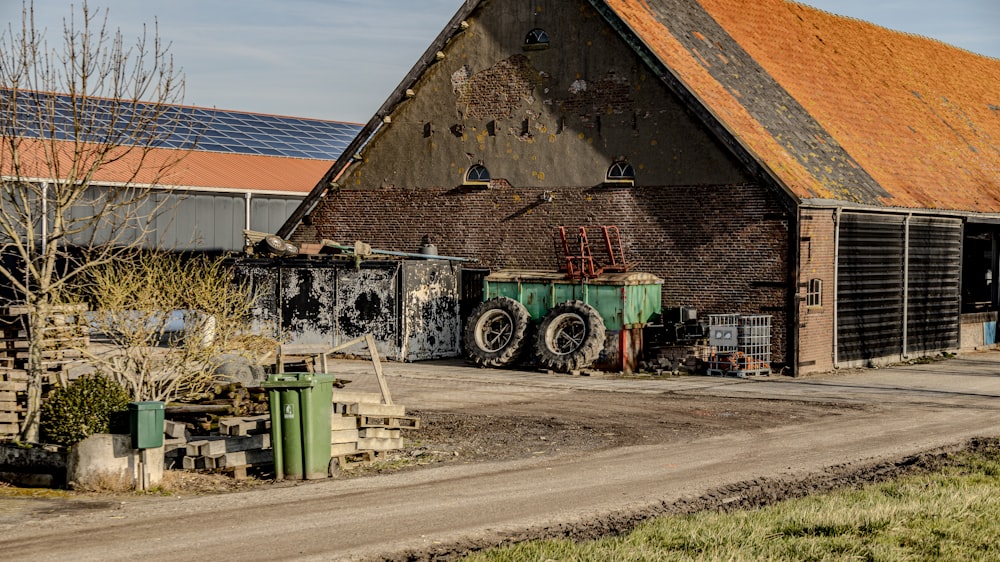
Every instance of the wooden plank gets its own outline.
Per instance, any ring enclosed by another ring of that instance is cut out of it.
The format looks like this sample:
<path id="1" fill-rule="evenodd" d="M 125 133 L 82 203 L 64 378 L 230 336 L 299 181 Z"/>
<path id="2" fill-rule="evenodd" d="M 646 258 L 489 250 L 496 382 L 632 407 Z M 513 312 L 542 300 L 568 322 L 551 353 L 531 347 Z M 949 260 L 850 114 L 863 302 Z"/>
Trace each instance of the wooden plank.
<path id="1" fill-rule="evenodd" d="M 0 404 L 7 402 L 16 402 L 17 398 L 17 393 L 13 391 L 0 391 Z"/>
<path id="2" fill-rule="evenodd" d="M 347 429 L 331 431 L 331 444 L 356 443 L 359 438 L 359 430 L 355 428 L 356 429 Z"/>
<path id="3" fill-rule="evenodd" d="M 362 428 L 358 430 L 358 434 L 359 438 L 364 439 L 374 438 L 377 439 L 399 439 L 401 436 L 401 430 L 397 428 L 374 428 L 368 427 L 366 428 Z"/>
<path id="4" fill-rule="evenodd" d="M 333 413 L 331 416 L 331 430 L 356 429 L 358 428 L 358 418 L 355 416 L 344 415 L 337 413 Z"/>
<path id="5" fill-rule="evenodd" d="M 385 451 L 402 449 L 404 446 L 404 441 L 402 438 L 390 439 L 368 438 L 360 438 L 357 443 L 357 447 L 360 449 L 367 449 L 377 451 Z"/>
<path id="6" fill-rule="evenodd" d="M 332 399 L 334 403 L 342 403 L 346 404 L 359 403 L 373 403 L 377 404 L 382 402 L 382 398 L 381 393 L 353 391 L 349 391 L 333 388 Z"/>
<path id="7" fill-rule="evenodd" d="M 354 415 L 365 416 L 401 417 L 405 415 L 405 406 L 401 405 L 387 404 L 379 404 L 358 403 L 349 405 L 348 412 Z"/>
<path id="8" fill-rule="evenodd" d="M 0 381 L 0 391 L 25 392 L 27 389 L 27 383 L 19 381 Z"/>
<path id="9" fill-rule="evenodd" d="M 14 423 L 15 424 L 0 423 L 0 434 L 14 435 L 19 433 L 20 429 L 18 424 Z"/>
<path id="10" fill-rule="evenodd" d="M 19 416 L 17 412 L 0 412 L 0 424 L 17 424 L 19 421 Z"/>
<path id="11" fill-rule="evenodd" d="M 0 402 L 0 412 L 7 412 L 22 413 L 26 410 L 25 406 L 16 402 Z"/>
<path id="12" fill-rule="evenodd" d="M 402 429 L 420 429 L 420 418 L 408 416 L 359 416 L 358 426 L 362 428 L 369 427 L 397 428 Z"/>
<path id="13" fill-rule="evenodd" d="M 7 369 L 0 372 L 0 382 L 6 381 L 13 382 L 20 382 L 25 383 L 28 379 L 27 371 L 19 369 Z"/>
<path id="14" fill-rule="evenodd" d="M 375 340 L 372 334 L 368 332 L 365 337 L 371 357 L 372 362 L 375 370 L 376 376 L 382 396 L 384 404 L 391 405 L 393 402 L 386 382 L 384 376 L 377 350 Z"/>
<path id="15" fill-rule="evenodd" d="M 358 449 L 356 441 L 351 443 L 331 444 L 331 457 L 339 457 L 345 455 L 356 453 Z"/>

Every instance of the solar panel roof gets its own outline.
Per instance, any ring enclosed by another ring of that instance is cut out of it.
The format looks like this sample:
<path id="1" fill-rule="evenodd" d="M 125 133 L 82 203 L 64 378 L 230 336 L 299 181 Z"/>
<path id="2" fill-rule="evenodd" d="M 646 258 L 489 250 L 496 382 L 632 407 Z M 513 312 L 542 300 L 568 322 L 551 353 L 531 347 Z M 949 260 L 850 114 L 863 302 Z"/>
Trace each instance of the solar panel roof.
<path id="1" fill-rule="evenodd" d="M 169 148 L 216 152 L 327 160 L 336 160 L 363 126 L 359 124 L 185 106 L 169 106 L 165 112 L 148 103 L 119 102 L 102 98 L 73 99 L 69 95 L 32 92 L 18 92 L 15 112 L 0 110 L 0 126 L 5 133 L 13 131 L 22 136 L 102 142 L 110 138 L 123 144 L 140 143 Z M 161 113 L 155 123 L 140 116 Z M 74 123 L 84 123 L 84 133 L 74 132 Z M 140 129 L 135 123 L 147 122 L 149 126 Z M 10 101 L 11 96 L 5 94 L 2 101 Z"/>

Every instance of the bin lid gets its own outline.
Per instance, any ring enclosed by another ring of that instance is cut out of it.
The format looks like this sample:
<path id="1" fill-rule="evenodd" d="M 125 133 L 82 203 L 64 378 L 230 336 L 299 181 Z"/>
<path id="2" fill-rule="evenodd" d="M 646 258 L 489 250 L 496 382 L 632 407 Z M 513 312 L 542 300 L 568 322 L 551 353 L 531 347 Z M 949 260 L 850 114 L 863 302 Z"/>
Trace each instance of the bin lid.
<path id="1" fill-rule="evenodd" d="M 320 373 L 279 373 L 269 375 L 267 379 L 262 385 L 265 388 L 309 388 L 321 384 L 329 384 L 335 381 L 336 377 L 332 374 Z"/>
<path id="2" fill-rule="evenodd" d="M 128 403 L 129 410 L 159 410 L 165 408 L 165 403 L 161 401 L 140 401 L 136 402 L 132 402 Z"/>

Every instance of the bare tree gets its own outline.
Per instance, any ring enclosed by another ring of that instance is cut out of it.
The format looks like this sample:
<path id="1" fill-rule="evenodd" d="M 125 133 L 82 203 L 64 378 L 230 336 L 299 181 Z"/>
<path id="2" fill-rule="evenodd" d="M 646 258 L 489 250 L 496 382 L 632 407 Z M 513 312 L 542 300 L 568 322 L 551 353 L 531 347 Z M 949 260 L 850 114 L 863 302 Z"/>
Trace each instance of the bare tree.
<path id="1" fill-rule="evenodd" d="M 167 183 L 168 176 L 186 152 L 161 148 L 191 148 L 197 137 L 190 114 L 177 107 L 183 101 L 183 80 L 156 31 L 144 29 L 133 44 L 127 44 L 120 31 L 108 29 L 107 14 L 91 11 L 85 2 L 63 23 L 61 47 L 50 49 L 41 31 L 35 28 L 33 3 L 23 4 L 21 25 L 10 24 L 0 37 L 0 173 L 3 179 L 0 200 L 0 277 L 12 287 L 16 300 L 27 305 L 29 342 L 27 419 L 21 430 L 20 439 L 37 441 L 38 414 L 41 398 L 43 328 L 49 310 L 62 301 L 68 283 L 89 269 L 110 262 L 123 251 L 141 246 L 162 209 L 150 190 Z"/>

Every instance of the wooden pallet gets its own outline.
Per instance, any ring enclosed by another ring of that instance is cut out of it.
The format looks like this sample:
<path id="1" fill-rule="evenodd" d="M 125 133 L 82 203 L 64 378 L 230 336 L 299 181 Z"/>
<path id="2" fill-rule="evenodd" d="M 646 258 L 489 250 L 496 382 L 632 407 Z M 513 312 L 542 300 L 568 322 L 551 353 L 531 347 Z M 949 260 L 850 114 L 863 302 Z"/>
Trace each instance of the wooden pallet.
<path id="1" fill-rule="evenodd" d="M 375 452 L 371 450 L 359 450 L 352 453 L 333 456 L 331 460 L 329 472 L 331 477 L 336 477 L 340 471 L 351 470 L 358 465 L 369 465 L 373 463 L 375 459 Z"/>
<path id="2" fill-rule="evenodd" d="M 359 427 L 383 428 L 392 429 L 420 429 L 420 418 L 412 416 L 364 416 L 359 416 Z"/>

